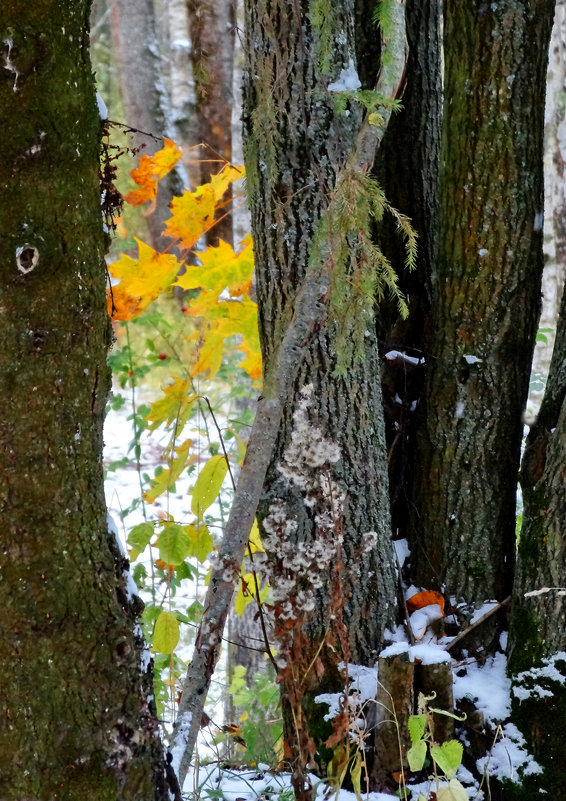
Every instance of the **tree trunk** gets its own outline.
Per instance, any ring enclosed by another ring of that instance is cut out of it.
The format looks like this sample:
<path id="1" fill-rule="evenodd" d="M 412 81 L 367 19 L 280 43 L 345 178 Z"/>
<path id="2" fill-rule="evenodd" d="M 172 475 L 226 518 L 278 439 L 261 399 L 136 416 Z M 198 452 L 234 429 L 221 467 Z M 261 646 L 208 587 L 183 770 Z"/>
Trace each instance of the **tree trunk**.
<path id="1" fill-rule="evenodd" d="M 384 249 L 399 274 L 401 286 L 408 300 L 410 314 L 406 320 L 400 319 L 394 308 L 381 308 L 378 320 L 378 334 L 383 355 L 393 350 L 406 353 L 413 361 L 400 358 L 384 359 L 382 366 L 382 386 L 387 433 L 389 481 L 392 523 L 395 538 L 410 537 L 413 503 L 413 485 L 416 465 L 415 448 L 417 412 L 423 387 L 425 365 L 422 359 L 430 333 L 430 315 L 431 275 L 437 264 L 438 236 L 438 177 L 442 102 L 441 39 L 441 4 L 435 0 L 408 0 L 406 14 L 409 52 L 402 110 L 393 116 L 377 160 L 376 172 L 391 203 L 409 217 L 419 237 L 417 267 L 414 272 L 403 271 L 404 253 L 391 221 L 379 232 Z"/>
<path id="2" fill-rule="evenodd" d="M 99 167 L 101 122 L 98 118 L 88 48 L 88 2 L 43 0 L 33 4 L 14 0 L 0 6 L 0 37 L 3 67 L 0 77 L 0 118 L 6 134 L 0 158 L 0 183 L 5 201 L 0 207 L 0 443 L 0 505 L 3 527 L 0 561 L 0 679 L 2 714 L 0 721 L 0 788 L 4 801 L 77 801 L 169 800 L 151 685 L 151 661 L 135 622 L 141 603 L 130 591 L 127 563 L 107 525 L 102 472 L 102 425 L 110 378 L 105 362 L 111 335 L 105 300 L 104 236 L 100 211 Z"/>
<path id="3" fill-rule="evenodd" d="M 313 250 L 313 237 L 339 172 L 353 148 L 360 121 L 360 109 L 352 102 L 347 116 L 336 112 L 326 86 L 356 62 L 354 3 L 335 4 L 319 28 L 314 28 L 307 3 L 260 1 L 246 4 L 246 72 L 244 84 L 244 123 L 247 176 L 255 248 L 259 325 L 265 368 L 268 372 L 290 319 L 297 288 L 305 276 Z M 308 640 L 303 653 L 320 651 L 321 662 L 328 675 L 339 681 L 335 665 L 343 655 L 357 662 L 373 663 L 382 644 L 385 628 L 394 622 L 396 606 L 396 582 L 390 532 L 384 433 L 376 339 L 367 326 L 364 361 L 353 366 L 342 379 L 336 377 L 335 333 L 330 325 L 323 325 L 300 365 L 294 386 L 295 404 L 285 407 L 276 450 L 269 469 L 259 516 L 273 518 L 273 507 L 279 506 L 295 528 L 287 541 L 291 550 L 322 541 L 321 526 L 316 520 L 318 509 L 305 507 L 303 492 L 289 484 L 279 470 L 294 429 L 301 388 L 312 384 L 309 412 L 310 424 L 339 446 L 340 460 L 332 469 L 332 479 L 347 493 L 339 524 L 343 537 L 343 550 L 335 558 L 343 563 L 341 597 L 345 599 L 344 620 L 350 636 L 346 654 L 323 649 L 325 635 L 334 628 L 330 617 L 338 615 L 330 574 L 322 576 L 314 610 L 308 619 Z M 289 714 L 294 700 L 283 683 L 283 709 L 288 743 L 298 736 Z M 307 706 L 328 677 L 309 677 L 302 689 Z M 376 546 L 364 553 L 363 534 L 376 531 Z M 299 669 L 300 648 L 295 642 L 288 669 Z M 275 570 L 281 554 L 271 550 L 270 557 Z M 371 81 L 375 82 L 378 64 L 374 65 Z M 369 583 L 359 579 L 368 575 Z"/>
<path id="4" fill-rule="evenodd" d="M 439 253 L 432 279 L 431 335 L 426 355 L 427 371 L 418 439 L 414 523 L 419 583 L 474 602 L 507 597 L 512 582 L 515 541 L 515 496 L 524 410 L 540 303 L 542 263 L 542 137 L 547 48 L 555 4 L 549 0 L 520 0 L 504 3 L 448 2 L 444 16 L 445 118 L 442 140 Z"/>
<path id="5" fill-rule="evenodd" d="M 113 35 L 124 109 L 124 123 L 139 130 L 132 135 L 133 147 L 144 147 L 144 152 L 149 155 L 162 147 L 161 137 L 177 138 L 168 117 L 168 103 L 162 78 L 159 49 L 156 36 L 153 0 L 107 0 L 111 13 Z M 182 192 L 182 182 L 178 170 L 173 170 L 160 182 L 155 211 L 146 218 L 150 242 L 155 249 L 164 250 L 171 245 L 169 238 L 162 235 L 164 222 L 170 215 L 168 205 L 173 196 Z"/>
<path id="6" fill-rule="evenodd" d="M 193 145 L 204 144 L 200 153 L 200 182 L 204 183 L 222 168 L 224 162 L 232 162 L 232 88 L 234 53 L 235 20 L 236 12 L 234 0 L 187 0 L 187 5 L 191 46 L 190 53 L 195 95 L 195 119 L 192 127 Z M 233 245 L 232 215 L 228 214 L 216 224 L 206 237 L 208 245 L 217 245 L 219 238 Z M 231 198 L 231 188 L 225 198 Z"/>
<path id="7" fill-rule="evenodd" d="M 566 466 L 564 457 L 566 450 L 566 292 L 562 297 L 561 309 L 547 387 L 537 420 L 529 432 L 522 464 L 521 479 L 524 502 L 523 523 L 519 543 L 517 572 L 514 589 L 510 631 L 509 668 L 512 679 L 513 719 L 525 735 L 531 751 L 544 770 L 544 775 L 524 778 L 525 786 L 536 792 L 540 788 L 553 797 L 559 797 L 564 785 L 563 758 L 566 733 Z"/>

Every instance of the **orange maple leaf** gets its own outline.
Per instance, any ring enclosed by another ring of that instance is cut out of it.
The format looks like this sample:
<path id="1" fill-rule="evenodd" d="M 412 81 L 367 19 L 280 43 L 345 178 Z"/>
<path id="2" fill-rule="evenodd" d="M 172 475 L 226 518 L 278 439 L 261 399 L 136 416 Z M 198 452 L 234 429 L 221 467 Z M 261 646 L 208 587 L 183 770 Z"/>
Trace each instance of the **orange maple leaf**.
<path id="1" fill-rule="evenodd" d="M 417 610 L 430 605 L 435 604 L 439 605 L 442 613 L 444 616 L 444 599 L 442 595 L 434 591 L 420 591 L 407 600 L 407 608 L 410 613 Z"/>
<path id="2" fill-rule="evenodd" d="M 139 206 L 151 200 L 152 204 L 145 213 L 149 214 L 154 210 L 158 181 L 168 174 L 182 156 L 182 151 L 172 140 L 165 138 L 163 148 L 150 156 L 142 155 L 139 166 L 131 171 L 130 176 L 140 188 L 129 192 L 125 197 L 125 201 L 132 206 Z"/>

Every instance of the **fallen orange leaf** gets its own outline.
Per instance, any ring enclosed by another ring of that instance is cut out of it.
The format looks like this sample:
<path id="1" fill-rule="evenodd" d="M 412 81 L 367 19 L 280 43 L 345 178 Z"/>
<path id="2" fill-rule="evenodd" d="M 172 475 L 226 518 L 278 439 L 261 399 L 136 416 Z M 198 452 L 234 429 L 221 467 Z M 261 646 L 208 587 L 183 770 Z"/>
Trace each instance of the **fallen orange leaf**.
<path id="1" fill-rule="evenodd" d="M 442 595 L 434 591 L 422 591 L 417 593 L 407 600 L 407 608 L 410 613 L 417 610 L 430 605 L 435 604 L 439 605 L 442 613 L 444 616 L 444 599 Z"/>

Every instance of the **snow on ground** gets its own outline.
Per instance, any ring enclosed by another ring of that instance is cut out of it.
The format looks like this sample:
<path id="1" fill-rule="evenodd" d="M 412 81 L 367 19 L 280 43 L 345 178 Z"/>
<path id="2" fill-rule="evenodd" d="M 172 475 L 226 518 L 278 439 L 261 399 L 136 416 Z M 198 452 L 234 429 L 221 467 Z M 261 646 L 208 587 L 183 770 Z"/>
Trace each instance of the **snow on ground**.
<path id="1" fill-rule="evenodd" d="M 518 779 L 518 771 L 527 774 L 540 772 L 540 767 L 526 751 L 524 740 L 516 727 L 507 722 L 510 712 L 510 682 L 505 673 L 506 661 L 504 654 L 498 653 L 481 664 L 473 662 L 464 666 L 454 665 L 454 702 L 468 697 L 483 714 L 486 721 L 496 728 L 499 723 L 503 723 L 490 754 L 478 760 L 477 767 L 480 772 L 487 771 L 492 777 Z M 184 788 L 185 793 L 205 798 L 221 798 L 227 801 L 252 801 L 256 799 L 290 801 L 293 797 L 289 774 L 270 774 L 266 766 L 239 771 L 206 764 L 188 775 Z M 128 463 L 108 472 L 105 487 L 109 511 L 116 524 L 121 546 L 125 545 L 128 530 L 145 519 L 141 504 L 136 505 L 141 493 L 138 473 L 132 456 Z M 127 404 L 118 411 L 110 411 L 106 419 L 104 435 L 105 444 L 104 459 L 105 467 L 124 458 L 133 437 L 132 424 L 127 419 L 132 410 Z M 449 655 L 432 634 L 427 632 L 419 644 L 411 647 L 405 642 L 403 630 L 399 627 L 393 637 L 394 643 L 381 654 L 408 652 L 411 659 L 427 663 L 449 660 Z M 176 484 L 176 491 L 164 501 L 145 506 L 149 519 L 156 519 L 162 508 L 179 523 L 191 522 L 189 478 L 180 478 Z M 360 706 L 375 696 L 377 685 L 377 665 L 370 667 L 348 665 L 351 692 Z M 144 433 L 141 439 L 141 470 L 151 476 L 160 462 L 163 445 L 158 436 Z M 481 801 L 483 796 L 471 774 L 462 765 L 456 776 L 466 787 L 470 799 Z M 330 706 L 325 718 L 329 719 L 338 713 L 340 694 L 322 694 L 315 699 Z M 408 787 L 409 798 L 416 801 L 420 792 L 427 797 L 434 786 L 429 781 Z M 312 775 L 318 798 L 336 796 L 328 787 Z M 389 801 L 393 796 L 380 793 L 362 794 L 369 801 Z M 355 794 L 340 789 L 336 801 L 355 801 Z M 492 603 L 487 603 L 474 617 L 479 617 L 491 608 Z M 187 601 L 194 598 L 194 587 L 186 587 Z M 217 707 L 214 718 L 221 721 L 221 709 Z M 190 649 L 186 649 L 183 658 L 190 657 Z M 202 742 L 201 751 L 210 753 Z M 122 511 L 130 509 L 122 521 Z M 505 636 L 500 643 L 505 646 Z"/>
<path id="2" fill-rule="evenodd" d="M 289 773 L 274 774 L 269 772 L 269 766 L 260 764 L 257 768 L 242 770 L 220 768 L 215 765 L 201 766 L 197 772 L 191 769 L 184 784 L 183 792 L 196 796 L 207 797 L 207 789 L 209 797 L 218 798 L 217 792 L 221 792 L 221 798 L 227 801 L 247 801 L 279 799 L 290 801 L 294 798 Z M 341 789 L 338 794 L 329 791 L 329 786 L 311 773 L 309 777 L 316 792 L 316 799 L 335 798 L 339 801 L 357 801 L 354 793 Z M 392 795 L 373 792 L 368 794 L 363 793 L 363 798 L 369 801 L 391 801 Z"/>

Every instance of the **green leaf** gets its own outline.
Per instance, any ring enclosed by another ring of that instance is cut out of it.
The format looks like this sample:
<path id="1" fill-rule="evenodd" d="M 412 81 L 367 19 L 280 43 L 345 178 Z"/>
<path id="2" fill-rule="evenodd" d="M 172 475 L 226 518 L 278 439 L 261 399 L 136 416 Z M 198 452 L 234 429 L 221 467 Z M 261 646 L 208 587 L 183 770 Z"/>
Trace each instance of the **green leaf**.
<path id="1" fill-rule="evenodd" d="M 130 532 L 127 539 L 127 543 L 130 548 L 130 557 L 132 560 L 137 558 L 138 555 L 144 551 L 151 539 L 154 533 L 154 527 L 152 523 L 148 522 L 144 522 L 135 526 Z"/>
<path id="2" fill-rule="evenodd" d="M 153 644 L 152 651 L 164 654 L 171 654 L 174 650 L 179 640 L 179 623 L 173 612 L 162 611 L 155 624 Z"/>
<path id="3" fill-rule="evenodd" d="M 185 561 L 178 565 L 175 572 L 176 576 L 179 580 L 196 578 L 197 571 L 186 561 Z"/>
<path id="4" fill-rule="evenodd" d="M 430 752 L 432 758 L 436 764 L 449 780 L 453 777 L 461 763 L 463 752 L 463 748 L 462 744 L 455 740 L 451 740 L 442 744 L 441 746 L 431 746 Z"/>
<path id="5" fill-rule="evenodd" d="M 218 495 L 226 474 L 228 466 L 226 461 L 223 455 L 219 455 L 212 456 L 200 472 L 192 492 L 192 499 L 191 510 L 195 516 L 201 516 L 210 506 L 216 499 Z"/>
<path id="6" fill-rule="evenodd" d="M 196 526 L 190 525 L 184 527 L 190 540 L 190 555 L 197 558 L 201 564 L 207 559 L 214 547 L 213 539 L 207 527 L 203 525 Z"/>
<path id="7" fill-rule="evenodd" d="M 427 743 L 423 740 L 419 740 L 407 751 L 407 757 L 409 765 L 411 771 L 416 772 L 420 771 L 423 767 L 427 752 Z"/>
<path id="8" fill-rule="evenodd" d="M 180 565 L 191 552 L 191 539 L 185 528 L 175 524 L 168 524 L 159 536 L 157 544 L 159 549 L 161 559 L 169 565 Z"/>
<path id="9" fill-rule="evenodd" d="M 422 714 L 423 715 L 410 715 L 408 722 L 408 728 L 412 744 L 415 745 L 423 736 L 426 726 L 426 715 Z"/>
<path id="10" fill-rule="evenodd" d="M 358 750 L 357 751 L 351 767 L 350 774 L 354 792 L 358 801 L 362 801 L 361 786 L 362 758 L 362 753 Z"/>
<path id="11" fill-rule="evenodd" d="M 437 801 L 469 801 L 468 794 L 462 784 L 457 779 L 451 779 L 448 786 L 441 787 L 437 792 Z"/>

